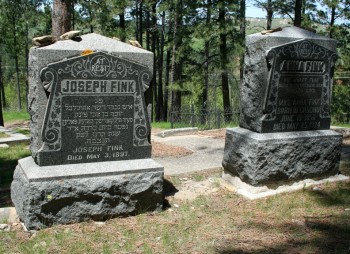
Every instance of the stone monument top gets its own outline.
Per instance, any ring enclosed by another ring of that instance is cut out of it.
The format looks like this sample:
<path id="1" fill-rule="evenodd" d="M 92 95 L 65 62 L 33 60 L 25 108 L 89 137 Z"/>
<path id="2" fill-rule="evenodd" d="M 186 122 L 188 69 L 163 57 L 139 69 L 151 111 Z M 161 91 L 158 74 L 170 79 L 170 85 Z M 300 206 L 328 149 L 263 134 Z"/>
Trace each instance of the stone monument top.
<path id="1" fill-rule="evenodd" d="M 328 37 L 323 36 L 311 31 L 301 28 L 293 26 L 287 26 L 278 31 L 267 34 L 257 33 L 246 36 L 246 42 L 249 44 L 257 43 L 262 40 L 269 43 L 265 46 L 269 47 L 279 45 L 283 43 L 283 41 L 288 42 L 303 39 L 307 39 L 311 41 L 316 42 L 326 48 L 333 51 L 336 50 L 337 41 Z"/>
<path id="2" fill-rule="evenodd" d="M 144 92 L 148 87 L 152 77 L 152 69 L 153 53 L 97 34 L 89 34 L 70 40 L 59 41 L 46 47 L 32 48 L 30 54 L 29 65 L 31 69 L 29 79 L 30 86 L 29 97 L 29 110 L 32 119 L 31 124 L 32 141 L 31 146 L 32 155 L 36 163 L 41 166 L 106 161 L 151 158 L 151 145 L 148 139 L 150 128 L 146 105 L 144 99 Z"/>
<path id="3" fill-rule="evenodd" d="M 330 128 L 330 109 L 331 87 L 335 63 L 337 58 L 336 51 L 336 41 L 297 27 L 287 27 L 279 31 L 268 35 L 254 34 L 247 37 L 244 76 L 240 91 L 241 95 L 240 127 L 261 133 L 318 130 L 326 130 Z"/>
<path id="4" fill-rule="evenodd" d="M 41 51 L 43 53 L 49 53 L 52 60 L 56 60 L 57 58 L 62 59 L 61 53 L 63 50 L 66 58 L 76 56 L 76 53 L 89 49 L 93 51 L 101 51 L 113 53 L 117 54 L 118 57 L 122 57 L 142 64 L 142 65 L 147 66 L 151 71 L 153 68 L 153 54 L 147 50 L 130 45 L 117 40 L 94 33 L 83 35 L 81 37 L 77 37 L 71 40 L 67 40 L 57 41 L 56 43 L 43 47 L 33 48 L 33 50 Z"/>

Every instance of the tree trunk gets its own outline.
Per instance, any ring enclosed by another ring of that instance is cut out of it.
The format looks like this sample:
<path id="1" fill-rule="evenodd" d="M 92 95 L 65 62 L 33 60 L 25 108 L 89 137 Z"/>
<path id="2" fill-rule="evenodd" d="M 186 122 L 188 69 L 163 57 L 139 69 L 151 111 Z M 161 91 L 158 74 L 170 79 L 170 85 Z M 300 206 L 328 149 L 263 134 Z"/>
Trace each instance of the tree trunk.
<path id="1" fill-rule="evenodd" d="M 156 45 L 157 51 L 157 66 L 154 66 L 159 68 L 157 68 L 158 74 L 157 95 L 157 97 L 155 97 L 156 101 L 156 121 L 158 122 L 162 119 L 163 103 L 163 97 L 162 78 L 160 73 L 159 72 L 160 68 L 162 68 L 162 64 L 159 62 L 162 61 L 160 54 L 161 54 L 159 33 L 157 33 L 157 47 Z"/>
<path id="2" fill-rule="evenodd" d="M 166 58 L 165 79 L 164 104 L 164 110 L 163 117 L 164 121 L 167 121 L 168 119 L 168 110 L 169 92 L 169 88 L 168 90 L 170 77 L 171 52 L 170 50 L 167 50 L 166 54 Z"/>
<path id="3" fill-rule="evenodd" d="M 89 9 L 90 23 L 90 33 L 93 33 L 94 31 L 93 23 L 93 19 L 92 14 L 93 16 L 91 9 L 91 5 L 89 6 L 90 8 Z"/>
<path id="4" fill-rule="evenodd" d="M 15 57 L 15 61 L 16 77 L 17 89 L 18 105 L 18 111 L 21 111 L 22 107 L 21 96 L 21 91 L 19 77 L 19 69 L 18 56 L 17 54 L 13 57 Z"/>
<path id="5" fill-rule="evenodd" d="M 240 3 L 240 17 L 241 21 L 240 28 L 241 40 L 240 42 L 243 48 L 244 48 L 246 32 L 246 11 L 245 13 L 246 7 L 246 2 L 245 0 L 241 0 Z M 244 53 L 243 51 L 240 57 L 240 80 L 243 80 L 244 62 Z M 272 16 L 273 14 L 271 12 L 270 28 L 271 26 L 272 20 Z M 229 112 L 227 113 L 231 114 L 231 107 L 228 108 Z M 271 0 L 267 0 L 270 2 L 269 4 L 271 5 Z M 271 7 L 271 11 L 272 10 L 272 6 L 269 7 Z"/>
<path id="6" fill-rule="evenodd" d="M 153 33 L 152 36 L 152 52 L 154 53 L 153 57 L 153 77 L 151 81 L 150 87 L 148 89 L 145 93 L 145 99 L 147 107 L 150 109 L 150 115 L 149 117 L 152 122 L 153 120 L 153 98 L 156 88 L 156 67 L 155 69 L 156 63 L 155 51 L 154 47 L 155 45 L 153 41 L 154 37 Z M 140 3 L 139 12 L 139 20 L 140 18 L 139 25 L 139 34 L 140 44 L 142 45 L 142 8 L 142 2 Z"/>
<path id="7" fill-rule="evenodd" d="M 52 34 L 57 37 L 58 37 L 67 32 L 71 30 L 72 10 L 72 0 L 55 0 L 53 1 L 52 20 Z"/>
<path id="8" fill-rule="evenodd" d="M 155 34 L 152 34 L 152 49 L 154 62 L 153 67 L 153 74 L 152 85 L 153 95 L 154 111 L 156 115 L 155 118 L 158 119 L 159 119 L 159 114 L 158 116 L 159 110 L 157 85 L 157 67 L 155 66 L 159 65 L 157 63 L 156 45 L 157 43 L 156 41 L 157 39 Z"/>
<path id="9" fill-rule="evenodd" d="M 272 0 L 267 0 L 267 7 L 266 5 L 267 17 L 266 15 L 267 20 L 266 29 L 269 30 L 271 29 L 272 25 L 273 11 Z"/>
<path id="10" fill-rule="evenodd" d="M 122 32 L 121 33 L 120 40 L 123 42 L 127 41 L 126 40 L 126 27 L 125 18 L 124 9 L 123 12 L 119 14 L 120 23 L 120 27 Z"/>
<path id="11" fill-rule="evenodd" d="M 295 3 L 294 14 L 295 12 L 294 25 L 294 26 L 301 27 L 302 19 L 302 4 L 303 0 L 296 0 Z"/>
<path id="12" fill-rule="evenodd" d="M 139 31 L 138 29 L 139 33 L 139 42 L 142 47 L 143 45 L 143 4 L 142 0 L 141 1 L 139 7 Z"/>
<path id="13" fill-rule="evenodd" d="M 220 59 L 222 72 L 221 75 L 221 83 L 222 89 L 223 103 L 224 111 L 228 114 L 225 114 L 225 121 L 230 121 L 232 113 L 231 112 L 230 100 L 229 89 L 228 75 L 227 68 L 228 61 L 227 54 L 228 56 L 227 47 L 227 35 L 225 29 L 226 23 L 225 25 L 225 20 L 226 12 L 224 6 L 221 6 L 219 10 L 219 18 L 220 36 L 219 34 L 220 40 L 220 47 L 219 45 L 220 53 Z"/>
<path id="14" fill-rule="evenodd" d="M 139 13 L 138 15 L 139 11 L 139 0 L 137 0 L 135 6 L 135 38 L 137 41 L 141 41 L 139 39 Z"/>
<path id="15" fill-rule="evenodd" d="M 0 100 L 2 100 L 3 109 L 7 107 L 6 102 L 6 98 L 5 93 L 3 80 L 2 67 L 2 58 L 0 54 L 0 96 L 1 96 Z"/>
<path id="16" fill-rule="evenodd" d="M 204 78 L 204 87 L 202 93 L 202 101 L 201 124 L 205 124 L 207 116 L 208 97 L 209 83 L 209 65 L 210 47 L 210 43 L 208 37 L 205 41 L 204 50 Z M 211 21 L 211 0 L 207 1 L 206 25 L 209 26 L 209 25 Z"/>
<path id="17" fill-rule="evenodd" d="M 146 22 L 145 20 L 146 24 L 145 24 L 146 26 L 146 50 L 150 51 L 150 28 L 151 30 L 150 23 L 150 12 L 147 8 L 146 13 Z"/>
<path id="18" fill-rule="evenodd" d="M 21 99 L 21 91 L 19 77 L 19 65 L 18 61 L 17 44 L 17 38 L 15 22 L 13 22 L 13 28 L 12 26 L 13 32 L 13 39 L 14 55 L 15 62 L 16 78 L 17 89 L 18 105 L 18 111 L 21 111 L 22 106 Z"/>
<path id="19" fill-rule="evenodd" d="M 1 94 L 0 95 L 0 126 L 4 126 L 3 112 L 2 107 Z"/>
<path id="20" fill-rule="evenodd" d="M 159 109 L 160 105 L 158 103 L 158 99 L 157 80 L 157 70 L 156 66 L 158 66 L 158 62 L 157 55 L 158 57 L 156 46 L 158 43 L 158 35 L 157 24 L 156 7 L 156 3 L 152 5 L 152 13 L 151 17 L 152 25 L 152 32 L 151 36 L 152 44 L 151 46 L 154 58 L 153 75 L 153 88 L 154 96 L 155 108 L 156 118 L 159 122 L 160 115 L 159 117 Z"/>
<path id="21" fill-rule="evenodd" d="M 172 60 L 171 67 L 170 76 L 170 80 L 171 84 L 178 83 L 182 82 L 181 81 L 182 71 L 182 60 L 176 58 L 179 46 L 182 40 L 181 35 L 181 33 L 179 33 L 179 28 L 181 27 L 182 21 L 182 17 L 181 13 L 182 9 L 182 0 L 180 0 L 176 3 L 175 10 L 175 18 L 173 36 Z M 181 108 L 181 91 L 177 90 L 173 91 L 172 90 L 171 107 L 171 111 L 179 111 Z"/>
<path id="22" fill-rule="evenodd" d="M 331 13 L 330 27 L 329 36 L 331 38 L 333 38 L 334 34 L 333 35 L 334 31 L 335 18 L 336 12 L 336 7 L 334 6 L 332 6 Z"/>
<path id="23" fill-rule="evenodd" d="M 75 24 L 76 20 L 74 8 L 75 0 L 72 0 L 71 7 L 72 13 L 71 24 L 72 30 L 75 30 Z"/>
<path id="24" fill-rule="evenodd" d="M 158 47 L 158 110 L 157 115 L 159 116 L 158 121 L 164 121 L 164 105 L 163 98 L 163 69 L 164 49 L 164 33 L 163 29 L 159 33 L 160 39 Z M 163 15 L 162 18 L 162 29 L 163 27 L 165 22 L 165 15 Z"/>
<path id="25" fill-rule="evenodd" d="M 2 97 L 4 96 L 3 91 L 2 73 L 2 67 L 1 62 L 2 64 L 2 59 L 0 55 L 0 89 L 1 87 L 0 92 L 0 126 L 4 126 L 3 111 Z"/>
<path id="26" fill-rule="evenodd" d="M 26 33 L 25 48 L 25 59 L 26 77 L 26 94 L 25 98 L 27 107 L 28 105 L 28 101 L 29 85 L 28 81 L 29 71 L 28 65 L 29 53 L 28 44 L 29 46 L 29 30 L 28 23 L 26 23 Z"/>

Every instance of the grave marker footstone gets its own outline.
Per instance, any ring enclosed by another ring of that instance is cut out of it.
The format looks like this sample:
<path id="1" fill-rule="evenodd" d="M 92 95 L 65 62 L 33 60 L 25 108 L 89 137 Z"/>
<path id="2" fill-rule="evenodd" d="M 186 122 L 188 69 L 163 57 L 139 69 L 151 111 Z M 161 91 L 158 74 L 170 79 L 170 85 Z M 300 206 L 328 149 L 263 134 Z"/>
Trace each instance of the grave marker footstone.
<path id="1" fill-rule="evenodd" d="M 268 35 L 256 34 L 247 36 L 243 83 L 240 89 L 240 127 L 227 130 L 223 166 L 225 171 L 224 175 L 227 179 L 238 177 L 244 182 L 255 186 L 268 185 L 277 185 L 284 181 L 293 181 L 309 178 L 317 179 L 337 174 L 339 165 L 342 136 L 330 130 L 330 102 L 334 67 L 336 59 L 336 41 L 296 27 L 286 27 L 279 31 Z"/>
<path id="2" fill-rule="evenodd" d="M 36 228 L 57 223 L 71 223 L 90 219 L 103 220 L 111 217 L 161 209 L 163 200 L 162 189 L 164 168 L 151 159 L 151 146 L 149 138 L 150 127 L 147 109 L 144 98 L 144 92 L 148 87 L 152 77 L 153 57 L 152 53 L 109 38 L 94 34 L 83 35 L 79 40 L 66 40 L 44 47 L 30 49 L 30 61 L 28 106 L 31 116 L 31 157 L 20 160 L 15 172 L 11 190 L 12 199 L 20 217 L 28 228 Z"/>

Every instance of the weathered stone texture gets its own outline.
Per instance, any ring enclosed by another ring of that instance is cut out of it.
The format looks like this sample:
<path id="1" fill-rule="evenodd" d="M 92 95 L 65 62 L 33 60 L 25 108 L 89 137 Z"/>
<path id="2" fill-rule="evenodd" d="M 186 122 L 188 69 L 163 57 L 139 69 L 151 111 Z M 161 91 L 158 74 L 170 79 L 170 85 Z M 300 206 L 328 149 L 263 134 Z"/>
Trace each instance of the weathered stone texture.
<path id="1" fill-rule="evenodd" d="M 321 47 L 332 52 L 336 52 L 336 41 L 332 39 L 325 37 L 297 27 L 286 27 L 281 31 L 267 35 L 263 35 L 259 33 L 250 35 L 246 37 L 246 45 L 243 82 L 240 87 L 240 127 L 248 129 L 257 132 L 277 132 L 263 130 L 262 123 L 263 118 L 266 116 L 267 112 L 264 112 L 264 107 L 266 103 L 267 94 L 269 83 L 269 74 L 270 70 L 267 55 L 270 49 L 302 40 L 306 40 Z M 296 73 L 290 75 L 296 77 L 301 74 Z M 280 66 L 276 66 L 276 70 L 281 67 Z M 317 58 L 315 55 L 311 59 Z M 328 72 L 327 70 L 324 74 L 325 76 Z M 277 95 L 277 101 L 279 99 Z"/>
<path id="2" fill-rule="evenodd" d="M 40 177 L 41 171 L 45 171 L 45 167 L 40 167 L 35 165 L 32 158 L 29 157 L 24 159 L 20 160 L 14 174 L 14 179 L 11 188 L 11 195 L 18 214 L 28 229 L 37 229 L 56 224 L 64 224 L 85 221 L 90 219 L 99 221 L 109 219 L 118 216 L 133 215 L 141 212 L 161 210 L 163 206 L 163 169 L 159 164 L 145 160 L 140 160 L 140 164 L 143 164 L 144 169 L 128 166 L 128 162 L 109 162 L 110 166 L 105 163 L 92 163 L 98 167 L 102 165 L 103 167 L 96 173 L 94 169 L 88 168 L 85 173 L 74 174 L 74 171 L 81 170 L 81 166 L 73 165 L 65 165 L 71 168 L 71 173 L 64 177 L 53 174 L 52 176 L 46 175 Z M 112 169 L 118 164 L 117 168 L 121 168 L 120 163 L 124 163 L 125 171 Z M 54 168 L 61 166 L 51 166 L 49 169 L 57 170 Z"/>
<path id="3" fill-rule="evenodd" d="M 235 128 L 231 129 L 227 129 L 223 165 L 224 169 L 228 171 L 233 175 L 238 176 L 243 181 L 252 185 L 276 184 L 283 181 L 292 181 L 301 179 L 314 178 L 316 179 L 337 174 L 338 172 L 341 149 L 342 136 L 335 132 L 330 130 L 297 132 L 260 134 L 241 128 Z"/>
<path id="4" fill-rule="evenodd" d="M 146 67 L 151 74 L 153 71 L 153 54 L 150 52 L 110 38 L 93 33 L 93 34 L 82 35 L 78 41 L 71 40 L 57 41 L 56 43 L 43 47 L 33 47 L 30 49 L 28 65 L 29 67 L 29 74 L 28 79 L 29 83 L 28 100 L 28 110 L 31 116 L 31 121 L 30 125 L 31 133 L 31 150 L 33 158 L 36 158 L 39 150 L 43 147 L 44 143 L 41 137 L 41 133 L 44 123 L 45 114 L 49 99 L 49 93 L 44 88 L 40 75 L 40 71 L 48 65 L 60 61 L 64 59 L 68 59 L 79 56 L 87 50 L 94 52 L 106 52 L 119 58 L 139 64 Z"/>

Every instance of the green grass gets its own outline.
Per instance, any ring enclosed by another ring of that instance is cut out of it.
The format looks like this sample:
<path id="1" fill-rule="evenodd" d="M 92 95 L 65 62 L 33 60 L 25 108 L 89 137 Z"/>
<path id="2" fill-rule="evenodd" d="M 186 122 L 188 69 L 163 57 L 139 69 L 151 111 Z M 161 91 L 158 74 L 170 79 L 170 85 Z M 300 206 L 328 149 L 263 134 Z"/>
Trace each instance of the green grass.
<path id="1" fill-rule="evenodd" d="M 20 133 L 27 136 L 31 135 L 30 134 L 30 130 L 29 129 L 25 129 L 17 128 L 14 130 L 18 133 Z"/>
<path id="2" fill-rule="evenodd" d="M 13 173 L 18 162 L 18 159 L 26 157 L 30 155 L 30 150 L 26 148 L 29 146 L 23 144 L 21 145 L 10 146 L 9 148 L 0 148 L 0 188 L 6 186 L 8 186 L 12 181 L 13 177 Z"/>
<path id="3" fill-rule="evenodd" d="M 117 218 L 109 220 L 101 227 L 92 222 L 87 222 L 69 225 L 59 225 L 40 230 L 35 235 L 18 230 L 0 234 L 0 252 L 5 253 L 204 253 L 208 254 L 241 253 L 318 253 L 322 254 L 335 253 L 347 253 L 350 236 L 350 212 L 343 208 L 350 208 L 350 183 L 341 183 L 325 185 L 322 190 L 315 191 L 311 188 L 300 191 L 252 201 L 245 199 L 225 189 L 221 189 L 214 193 L 199 197 L 192 201 L 175 200 L 172 196 L 166 197 L 170 204 L 179 204 L 159 213 L 147 213 L 124 218 Z M 181 189 L 181 185 L 176 188 Z"/>
<path id="4" fill-rule="evenodd" d="M 20 121 L 29 120 L 30 118 L 29 113 L 25 112 L 8 111 L 4 111 L 3 114 L 4 119 L 5 123 L 8 122 L 16 121 Z"/>
<path id="5" fill-rule="evenodd" d="M 335 123 L 331 125 L 334 126 L 341 127 L 350 128 L 350 124 L 342 123 Z"/>
<path id="6" fill-rule="evenodd" d="M 152 128 L 157 128 L 166 129 L 170 129 L 171 127 L 171 123 L 169 122 L 152 122 L 151 124 Z"/>
<path id="7" fill-rule="evenodd" d="M 8 133 L 0 132 L 0 138 L 7 138 L 11 136 L 7 134 Z"/>

